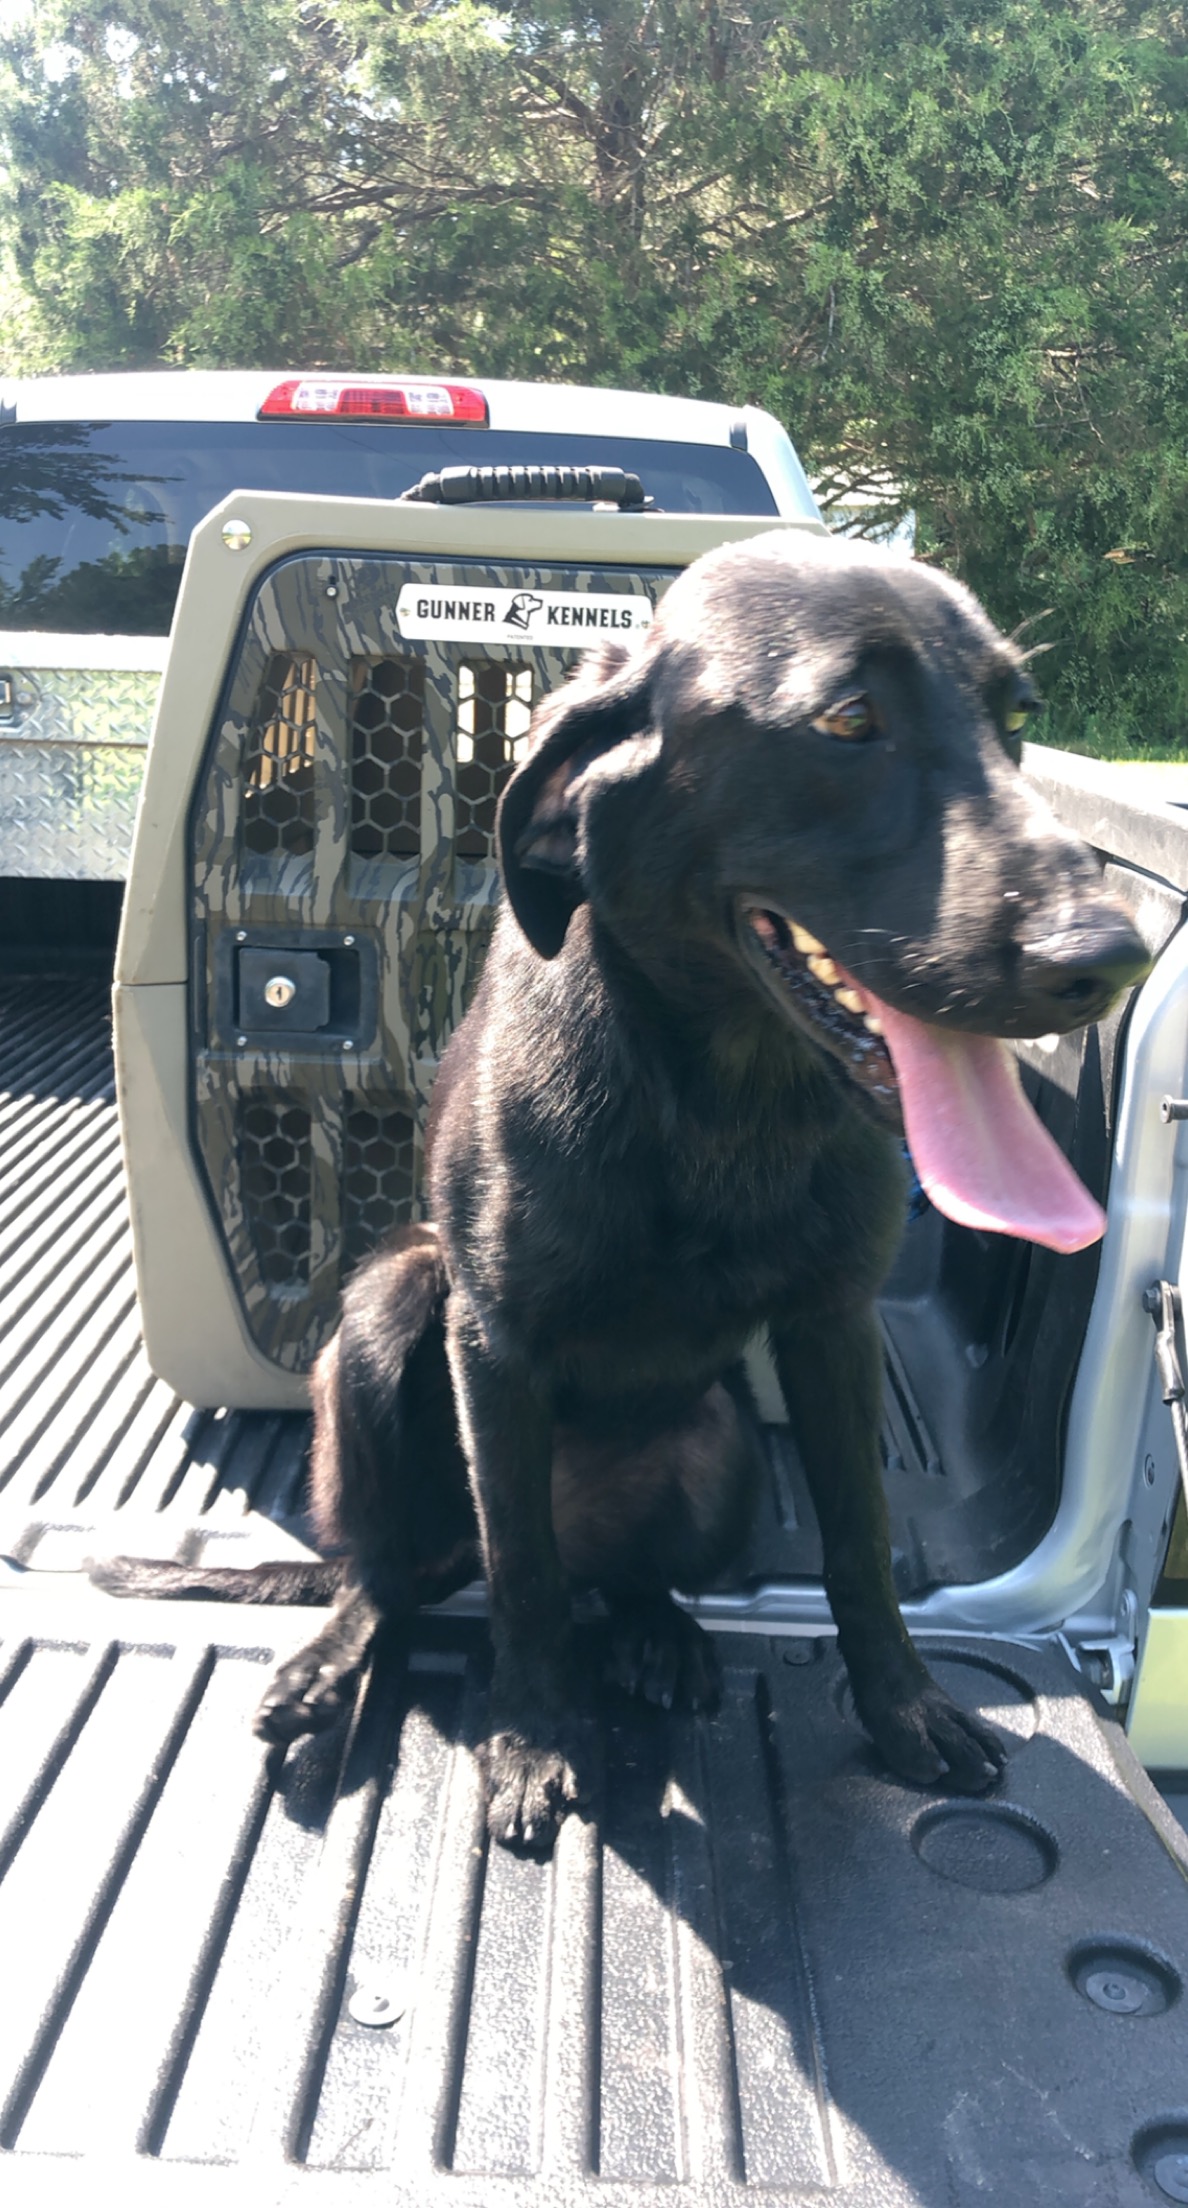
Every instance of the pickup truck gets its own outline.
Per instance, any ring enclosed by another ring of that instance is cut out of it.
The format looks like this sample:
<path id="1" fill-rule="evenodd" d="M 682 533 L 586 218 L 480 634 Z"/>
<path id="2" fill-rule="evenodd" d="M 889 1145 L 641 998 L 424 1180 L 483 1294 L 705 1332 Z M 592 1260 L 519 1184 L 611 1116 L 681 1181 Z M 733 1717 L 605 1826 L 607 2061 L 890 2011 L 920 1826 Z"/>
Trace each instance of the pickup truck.
<path id="1" fill-rule="evenodd" d="M 726 1693 L 712 1719 L 640 1709 L 607 1691 L 590 1722 L 601 1782 L 546 1864 L 487 1847 L 475 1759 L 487 1675 L 480 1585 L 378 1654 L 343 1725 L 281 1752 L 249 1730 L 266 1671 L 309 1633 L 304 1612 L 111 1599 L 89 1585 L 84 1559 L 111 1552 L 217 1562 L 305 1555 L 306 1375 L 350 1266 L 415 1208 L 432 1073 L 480 964 L 496 894 L 492 811 L 533 706 L 600 623 L 639 628 L 674 574 L 703 548 L 768 527 L 823 527 L 783 432 L 765 418 L 609 394 L 466 385 L 455 417 L 416 380 L 240 379 L 217 400 L 249 488 L 211 487 L 174 378 L 95 394 L 21 386 L 0 423 L 0 463 L 28 500 L 79 513 L 83 556 L 52 574 L 0 551 L 5 600 L 0 910 L 0 1389 L 0 2181 L 6 2203 L 73 2201 L 103 2185 L 128 2202 L 571 2203 L 969 2208 L 988 2200 L 1101 2208 L 1188 2199 L 1188 1841 L 1160 1795 L 1188 1765 L 1188 1588 L 1181 1318 L 1188 1155 L 1188 811 L 1128 773 L 1031 745 L 1024 766 L 1058 815 L 1093 844 L 1156 959 L 1148 981 L 1097 1030 L 1018 1048 L 1036 1108 L 1109 1213 L 1104 1245 L 1070 1258 L 955 1226 L 918 1202 L 885 1296 L 885 1467 L 899 1596 L 937 1677 L 1000 1728 L 1010 1752 L 1004 1784 L 985 1802 L 914 1792 L 877 1769 L 852 1712 L 820 1582 L 819 1542 L 764 1343 L 752 1345 L 771 1472 L 744 1567 L 695 1609 L 720 1634 Z M 87 608 L 131 577 L 171 638 L 95 641 Z M 120 755 L 133 747 L 103 674 L 159 681 L 143 786 Z M 341 394 L 370 387 L 359 482 Z M 118 424 L 166 424 L 132 465 Z M 440 478 L 452 468 L 559 470 L 525 477 Z"/>

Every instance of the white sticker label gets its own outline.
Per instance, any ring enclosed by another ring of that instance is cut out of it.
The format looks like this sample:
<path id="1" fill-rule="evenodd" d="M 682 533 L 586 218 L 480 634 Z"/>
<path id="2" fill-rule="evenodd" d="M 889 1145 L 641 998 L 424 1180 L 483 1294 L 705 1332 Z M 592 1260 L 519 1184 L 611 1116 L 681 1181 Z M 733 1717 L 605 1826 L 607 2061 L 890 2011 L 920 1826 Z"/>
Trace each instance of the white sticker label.
<path id="1" fill-rule="evenodd" d="M 650 599 L 641 595 L 552 592 L 484 585 L 470 588 L 409 583 L 400 589 L 396 610 L 400 635 L 407 640 L 462 641 L 543 646 L 576 650 L 604 635 L 627 637 L 648 630 L 654 614 Z"/>

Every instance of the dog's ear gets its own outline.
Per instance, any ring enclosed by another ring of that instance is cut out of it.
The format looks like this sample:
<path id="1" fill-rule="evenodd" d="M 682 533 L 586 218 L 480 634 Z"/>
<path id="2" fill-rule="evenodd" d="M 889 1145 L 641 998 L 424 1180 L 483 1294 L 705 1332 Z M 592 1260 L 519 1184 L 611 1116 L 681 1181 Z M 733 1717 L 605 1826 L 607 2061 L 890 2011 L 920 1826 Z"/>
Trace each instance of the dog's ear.
<path id="1" fill-rule="evenodd" d="M 505 786 L 497 817 L 497 841 L 506 894 L 517 922 L 538 954 L 550 960 L 561 951 L 570 919 L 585 895 L 581 874 L 582 794 L 593 782 L 588 770 L 602 762 L 599 783 L 613 777 L 613 754 L 623 746 L 623 773 L 636 774 L 655 754 L 650 746 L 644 759 L 637 740 L 650 722 L 650 659 L 646 653 L 631 655 L 623 645 L 607 645 L 584 659 L 571 680 L 543 700 L 534 718 L 532 751 Z"/>

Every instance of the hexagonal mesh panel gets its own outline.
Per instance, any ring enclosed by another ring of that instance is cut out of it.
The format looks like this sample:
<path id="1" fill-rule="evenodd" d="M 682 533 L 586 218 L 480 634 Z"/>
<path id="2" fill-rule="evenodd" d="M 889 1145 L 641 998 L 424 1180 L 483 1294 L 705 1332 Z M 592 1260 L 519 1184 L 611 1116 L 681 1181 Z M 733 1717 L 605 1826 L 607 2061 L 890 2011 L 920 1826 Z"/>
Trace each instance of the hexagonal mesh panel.
<path id="1" fill-rule="evenodd" d="M 414 1160 L 413 1119 L 410 1111 L 387 1097 L 362 1097 L 349 1104 L 346 1117 L 342 1203 L 343 1265 L 352 1266 L 370 1253 L 388 1231 L 411 1218 L 414 1195 Z"/>
<path id="2" fill-rule="evenodd" d="M 260 1273 L 267 1287 L 299 1289 L 308 1283 L 311 1233 L 311 1148 L 309 1111 L 280 1096 L 256 1093 L 240 1098 L 237 1129 L 241 1198 Z"/>
<path id="3" fill-rule="evenodd" d="M 351 851 L 360 856 L 414 857 L 419 854 L 425 663 L 418 658 L 353 659 L 351 666 L 352 712 L 352 768 Z"/>
<path id="4" fill-rule="evenodd" d="M 493 856 L 496 801 L 513 767 L 525 750 L 533 700 L 533 673 L 531 667 L 488 661 L 462 663 L 459 668 L 456 737 L 457 778 L 455 850 L 462 859 L 482 861 Z"/>
<path id="5" fill-rule="evenodd" d="M 269 660 L 245 746 L 242 831 L 244 848 L 263 855 L 281 852 L 307 855 L 313 848 L 314 810 L 314 757 L 316 738 L 316 661 L 311 657 L 277 652 Z"/>

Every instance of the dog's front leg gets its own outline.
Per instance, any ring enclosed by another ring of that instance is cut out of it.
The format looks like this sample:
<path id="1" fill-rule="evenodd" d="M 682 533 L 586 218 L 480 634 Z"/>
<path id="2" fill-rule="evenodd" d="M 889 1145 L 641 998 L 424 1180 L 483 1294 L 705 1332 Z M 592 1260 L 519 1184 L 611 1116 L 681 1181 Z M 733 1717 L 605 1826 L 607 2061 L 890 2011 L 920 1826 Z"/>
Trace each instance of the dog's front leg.
<path id="1" fill-rule="evenodd" d="M 904 1628 L 892 1582 L 888 1526 L 879 1455 L 882 1379 L 882 1349 L 873 1308 L 861 1306 L 827 1314 L 800 1314 L 771 1328 L 776 1364 L 817 1517 L 823 1545 L 825 1583 L 859 1716 L 888 1765 L 900 1776 L 922 1786 L 943 1777 L 958 1791 L 980 1793 L 994 1784 L 1006 1761 L 998 1736 L 980 1720 L 964 1711 L 929 1677 Z"/>
<path id="2" fill-rule="evenodd" d="M 272 1743 L 288 1743 L 306 1733 L 318 1733 L 334 1723 L 349 1704 L 355 1692 L 357 1676 L 373 1644 L 385 1613 L 363 1586 L 353 1578 L 340 1590 L 330 1616 L 317 1636 L 279 1667 L 256 1713 L 253 1728 L 257 1736 Z"/>
<path id="3" fill-rule="evenodd" d="M 488 1824 L 492 1837 L 507 1845 L 548 1853 L 563 1817 L 581 1794 L 571 1758 L 571 1621 L 569 1596 L 557 1550 L 550 1510 L 552 1419 L 550 1406 L 530 1384 L 526 1372 L 493 1359 L 474 1316 L 456 1289 L 448 1306 L 448 1346 L 463 1445 L 468 1458 L 482 1540 L 495 1659 L 491 1693 L 491 1731 L 483 1754 L 488 1788 Z"/>

